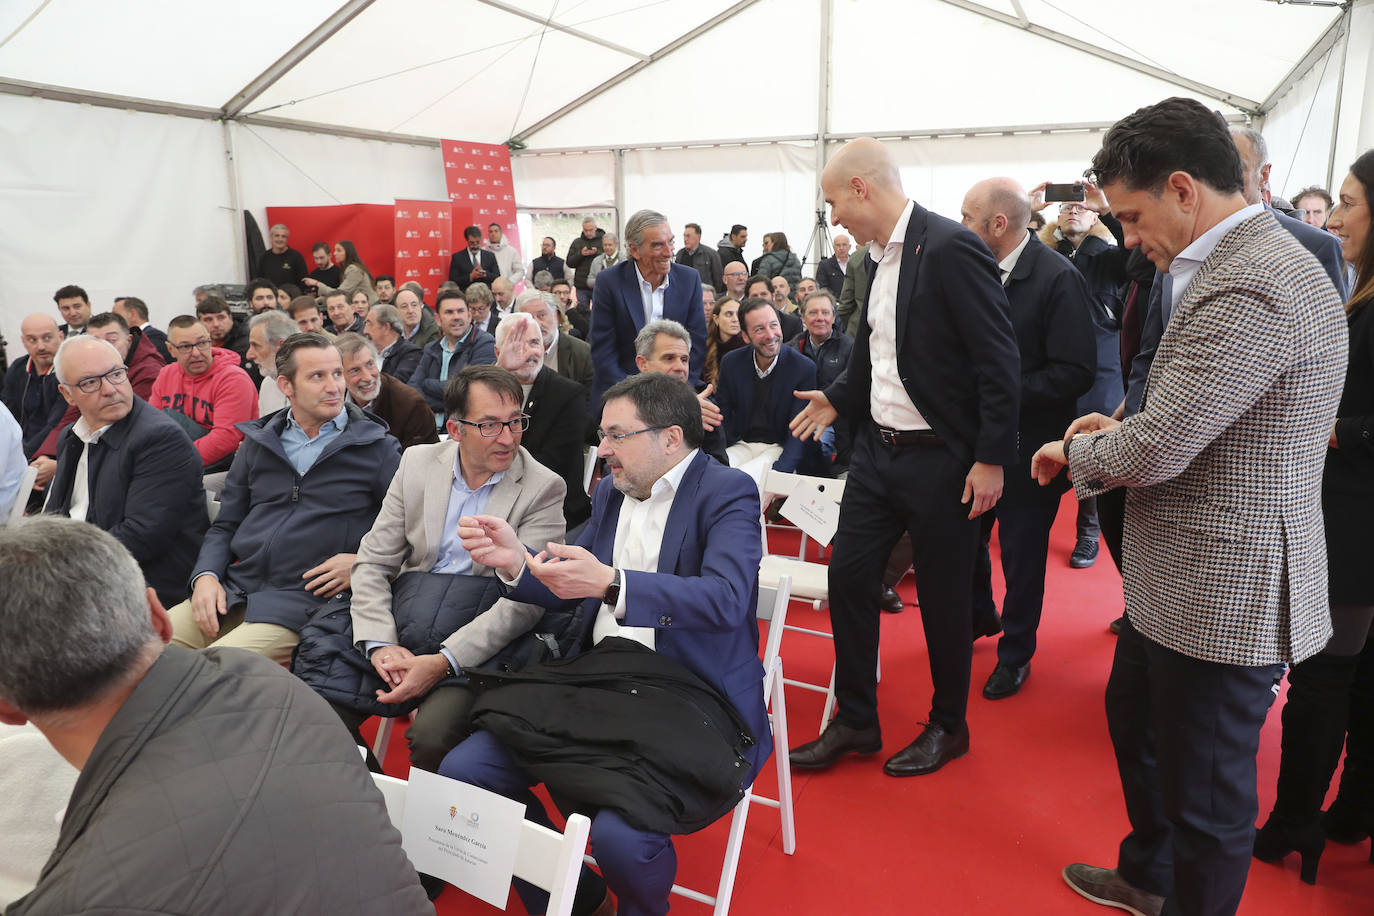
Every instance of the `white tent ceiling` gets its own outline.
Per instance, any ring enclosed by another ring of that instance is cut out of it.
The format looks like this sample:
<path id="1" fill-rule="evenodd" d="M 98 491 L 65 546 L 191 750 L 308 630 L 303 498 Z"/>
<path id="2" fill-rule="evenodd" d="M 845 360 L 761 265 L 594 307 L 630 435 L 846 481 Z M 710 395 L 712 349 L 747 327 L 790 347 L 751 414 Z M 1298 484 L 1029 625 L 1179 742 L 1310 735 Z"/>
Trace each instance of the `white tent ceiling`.
<path id="1" fill-rule="evenodd" d="M 816 133 L 822 48 L 830 48 L 827 99 L 833 133 L 1112 120 L 1134 103 L 1185 87 L 1230 111 L 1257 110 L 1342 10 L 1261 0 L 1152 0 L 1148 3 L 1093 0 L 495 0 L 234 0 L 6 0 L 0 17 L 0 79 L 145 100 L 224 114 L 434 138 L 455 135 L 491 143 L 521 136 L 532 147 L 627 144 Z M 593 94 L 633 68 L 634 72 L 609 90 Z M 545 122 L 581 100 L 566 116 Z"/>
<path id="2" fill-rule="evenodd" d="M 1374 0 L 1345 3 L 1257 0 L 403 0 L 3 0 L 0 13 L 0 328 L 14 341 L 19 315 L 50 307 L 51 289 L 75 280 L 97 297 L 132 292 L 149 300 L 157 320 L 179 312 L 194 284 L 242 276 L 238 212 L 277 204 L 307 205 L 445 197 L 437 138 L 515 143 L 516 202 L 526 210 L 655 206 L 677 224 L 696 219 L 712 238 L 736 220 L 761 233 L 781 227 L 800 249 L 814 225 L 816 173 L 825 156 L 847 137 L 873 133 L 893 143 L 910 193 L 940 212 L 956 214 L 965 187 L 982 176 L 1007 173 L 1027 183 L 1081 173 L 1107 125 L 1135 108 L 1176 93 L 1196 97 L 1236 120 L 1251 118 L 1270 138 L 1276 193 L 1325 182 L 1374 139 Z"/>

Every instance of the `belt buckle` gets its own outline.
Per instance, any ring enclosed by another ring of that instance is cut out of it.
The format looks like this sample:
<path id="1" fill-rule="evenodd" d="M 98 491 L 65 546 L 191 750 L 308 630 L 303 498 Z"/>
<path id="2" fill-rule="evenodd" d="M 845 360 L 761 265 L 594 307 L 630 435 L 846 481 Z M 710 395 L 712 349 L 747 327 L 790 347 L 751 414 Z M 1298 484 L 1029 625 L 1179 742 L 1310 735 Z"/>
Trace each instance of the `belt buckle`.
<path id="1" fill-rule="evenodd" d="M 895 430 L 884 428 L 878 428 L 880 440 L 884 445 L 893 446 L 897 446 L 897 434 Z"/>

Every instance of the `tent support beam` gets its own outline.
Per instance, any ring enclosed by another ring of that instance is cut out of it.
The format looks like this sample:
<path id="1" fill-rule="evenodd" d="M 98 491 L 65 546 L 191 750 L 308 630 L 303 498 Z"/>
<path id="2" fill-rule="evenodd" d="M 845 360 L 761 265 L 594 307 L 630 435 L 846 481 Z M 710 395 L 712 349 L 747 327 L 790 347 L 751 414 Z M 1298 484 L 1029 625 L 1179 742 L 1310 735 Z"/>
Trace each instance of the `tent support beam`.
<path id="1" fill-rule="evenodd" d="M 582 40 L 596 44 L 623 55 L 643 61 L 648 61 L 648 56 L 590 33 L 558 23 L 499 0 L 476 0 L 478 2 L 512 15 L 532 21 L 543 27 L 559 31 Z"/>
<path id="2" fill-rule="evenodd" d="M 226 174 L 230 199 L 230 216 L 235 243 L 234 263 L 238 276 L 250 279 L 246 263 L 246 232 L 242 214 L 241 195 L 241 185 L 236 152 L 230 121 L 222 120 L 221 124 L 226 162 Z"/>
<path id="3" fill-rule="evenodd" d="M 542 130 L 577 108 L 596 98 L 641 70 L 664 57 L 755 4 L 759 0 L 740 0 L 735 4 L 654 52 L 646 59 L 638 61 L 562 107 L 519 132 L 515 139 L 525 139 Z"/>
<path id="4" fill-rule="evenodd" d="M 820 57 L 818 73 L 819 94 L 818 101 L 818 122 L 816 138 L 816 192 L 815 209 L 819 219 L 824 219 L 825 210 L 824 193 L 820 185 L 820 179 L 826 164 L 826 137 L 830 127 L 829 106 L 831 78 L 831 60 L 833 41 L 833 0 L 820 0 Z M 828 256 L 826 234 L 817 231 L 811 257 L 813 263 L 818 264 L 821 259 Z"/>
<path id="5" fill-rule="evenodd" d="M 1260 105 L 1260 112 L 1267 115 L 1284 96 L 1317 65 L 1326 54 L 1330 52 L 1340 38 L 1344 29 L 1348 29 L 1348 16 L 1338 16 L 1314 42 L 1305 54 L 1269 94 Z"/>
<path id="6" fill-rule="evenodd" d="M 158 114 L 165 114 L 214 121 L 222 116 L 218 109 L 152 100 L 143 98 L 110 94 L 28 82 L 0 77 L 0 93 L 81 104 Z"/>
<path id="7" fill-rule="evenodd" d="M 1350 37 L 1350 26 L 1354 11 L 1353 4 L 1346 6 L 1343 18 L 1345 24 L 1336 90 L 1331 138 L 1328 161 L 1326 188 L 1334 188 L 1336 150 L 1338 145 L 1342 102 Z"/>
<path id="8" fill-rule="evenodd" d="M 826 143 L 846 141 L 866 136 L 886 141 L 923 140 L 993 136 L 1039 135 L 1100 132 L 1109 129 L 1116 121 L 1034 124 L 978 127 L 956 127 L 925 130 L 896 130 L 853 133 L 826 133 L 821 140 Z M 612 153 L 617 151 L 686 149 L 790 143 L 817 143 L 815 133 L 783 136 L 730 138 L 598 146 L 532 148 L 511 152 L 512 157 Z M 1238 114 L 1225 116 L 1229 124 L 1246 124 L 1247 116 Z"/>
<path id="9" fill-rule="evenodd" d="M 358 15 L 371 6 L 374 0 L 347 0 L 344 4 L 316 28 L 227 102 L 221 110 L 222 117 L 231 119 L 237 117 L 250 104 L 311 53 L 332 37 Z"/>
<path id="10" fill-rule="evenodd" d="M 1225 103 L 1252 115 L 1260 114 L 1261 103 L 1237 94 L 1186 78 L 1169 71 L 1105 49 L 1054 30 L 1027 21 L 1023 23 L 1014 16 L 991 9 L 971 0 L 940 0 L 947 4 L 1055 42 L 1148 76 Z"/>

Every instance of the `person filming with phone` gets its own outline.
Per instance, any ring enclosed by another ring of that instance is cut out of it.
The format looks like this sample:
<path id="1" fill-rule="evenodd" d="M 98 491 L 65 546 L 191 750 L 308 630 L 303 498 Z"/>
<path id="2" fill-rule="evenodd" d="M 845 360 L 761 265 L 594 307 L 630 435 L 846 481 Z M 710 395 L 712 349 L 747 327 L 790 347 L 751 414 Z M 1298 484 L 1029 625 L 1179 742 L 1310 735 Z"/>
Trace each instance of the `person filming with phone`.
<path id="1" fill-rule="evenodd" d="M 1092 388 L 1079 399 L 1077 406 L 1080 416 L 1093 411 L 1111 415 L 1125 393 L 1120 370 L 1120 346 L 1121 288 L 1126 282 L 1127 251 L 1121 224 L 1112 214 L 1110 205 L 1102 191 L 1094 183 L 1082 181 L 1070 184 L 1042 183 L 1030 191 L 1033 212 L 1039 212 L 1058 202 L 1058 220 L 1047 223 L 1040 233 L 1041 241 L 1071 260 L 1083 275 L 1091 291 L 1093 327 L 1097 346 L 1097 369 Z M 1074 569 L 1093 566 L 1099 551 L 1100 525 L 1095 497 L 1080 501 L 1076 523 L 1077 540 L 1069 562 Z"/>

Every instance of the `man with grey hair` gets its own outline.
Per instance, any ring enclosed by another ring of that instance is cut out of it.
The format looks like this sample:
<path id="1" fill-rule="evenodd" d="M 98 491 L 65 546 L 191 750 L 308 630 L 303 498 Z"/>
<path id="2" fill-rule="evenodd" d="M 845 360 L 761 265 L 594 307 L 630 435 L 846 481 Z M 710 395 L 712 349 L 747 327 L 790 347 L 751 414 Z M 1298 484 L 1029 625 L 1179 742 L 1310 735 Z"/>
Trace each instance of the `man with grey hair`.
<path id="1" fill-rule="evenodd" d="M 602 238 L 605 234 L 605 230 L 598 228 L 595 219 L 589 216 L 582 220 L 582 234 L 572 240 L 565 261 L 566 267 L 574 269 L 574 274 L 572 280 L 578 304 L 585 306 L 591 301 L 591 288 L 588 283 L 588 276 L 592 261 L 603 252 Z"/>
<path id="2" fill-rule="evenodd" d="M 583 485 L 584 442 L 588 427 L 586 388 L 546 365 L 541 323 L 531 314 L 521 311 L 504 317 L 496 328 L 496 365 L 515 374 L 523 388 L 523 412 L 530 419 L 520 443 L 540 463 L 562 478 L 565 484 L 564 515 L 568 530 L 576 529 L 589 517 L 591 509 L 589 497 Z M 533 299 L 526 302 L 527 307 L 536 301 L 547 309 L 542 300 Z"/>
<path id="3" fill-rule="evenodd" d="M 594 258 L 588 272 L 588 286 L 594 288 L 596 276 L 602 271 L 617 264 L 621 258 L 618 236 L 608 232 L 602 236 L 602 252 Z"/>
<path id="4" fill-rule="evenodd" d="M 302 280 L 310 274 L 305 260 L 301 253 L 288 245 L 290 231 L 284 224 L 275 224 L 269 230 L 270 248 L 259 257 L 256 270 L 252 276 L 268 279 L 278 287 L 288 283 L 303 289 Z"/>
<path id="5" fill-rule="evenodd" d="M 213 914 L 229 912 L 433 913 L 384 805 L 347 732 L 321 700 L 282 668 L 250 653 L 227 650 L 193 652 L 169 645 L 171 621 L 128 552 L 111 534 L 69 519 L 41 518 L 0 530 L 0 576 L 7 598 L 0 607 L 0 722 L 18 726 L 30 721 L 81 775 L 66 808 L 58 843 L 35 888 L 5 911 L 12 916 L 42 916 L 84 911 Z M 228 759 L 234 771 L 254 777 L 229 784 Z"/>
<path id="6" fill-rule="evenodd" d="M 407 383 L 418 364 L 423 351 L 404 337 L 404 323 L 400 312 L 394 305 L 379 304 L 371 308 L 365 319 L 362 333 L 377 349 L 381 372 Z"/>
<path id="7" fill-rule="evenodd" d="M 53 361 L 61 395 L 80 412 L 75 422 L 63 428 L 57 439 L 55 472 L 47 490 L 45 512 L 86 521 L 110 533 L 126 547 L 140 565 L 145 579 L 165 604 L 180 601 L 208 524 L 199 453 L 178 423 L 134 394 L 124 359 L 113 345 L 98 337 L 82 336 L 65 340 Z"/>
<path id="8" fill-rule="evenodd" d="M 469 309 L 472 325 L 490 334 L 494 335 L 497 323 L 501 316 L 494 313 L 494 296 L 490 287 L 485 282 L 473 281 L 464 290 L 464 297 Z"/>
<path id="9" fill-rule="evenodd" d="M 592 317 L 588 338 L 595 364 L 592 403 L 599 403 L 601 394 L 621 379 L 636 373 L 634 339 L 647 322 L 664 317 L 677 321 L 687 329 L 692 339 L 688 382 L 694 386 L 700 384 L 706 346 L 706 325 L 701 305 L 701 277 L 694 269 L 673 263 L 674 243 L 672 230 L 665 215 L 648 209 L 631 214 L 624 231 L 630 258 L 600 273 L 593 295 Z"/>
<path id="10" fill-rule="evenodd" d="M 1042 610 L 1050 533 L 1068 482 L 1062 475 L 1052 486 L 1038 487 L 1030 476 L 1030 460 L 1038 444 L 1058 436 L 1075 418 L 1077 399 L 1089 389 L 1095 376 L 1097 353 L 1091 320 L 1092 300 L 1085 279 L 1066 258 L 1044 245 L 1027 227 L 1031 205 L 1025 190 L 1011 178 L 991 178 L 975 184 L 966 194 L 961 208 L 962 224 L 981 239 L 997 260 L 1020 355 L 1020 412 L 1018 424 L 1018 463 L 1007 469 L 1003 498 L 983 516 L 972 590 L 975 637 L 1003 632 L 997 648 L 998 660 L 982 692 L 990 701 L 1015 695 L 1028 676 Z M 1002 567 L 1007 588 L 1000 621 L 993 599 L 989 545 L 994 520 L 998 528 Z"/>
<path id="11" fill-rule="evenodd" d="M 645 325 L 635 339 L 636 365 L 639 373 L 652 372 L 662 373 L 686 382 L 688 378 L 692 335 L 679 323 L 668 319 L 658 319 Z M 722 416 L 720 409 L 711 398 L 715 386 L 707 384 L 696 391 L 702 416 L 703 438 L 701 449 L 722 464 L 729 466 L 721 424 Z"/>
<path id="12" fill-rule="evenodd" d="M 403 451 L 413 445 L 435 443 L 438 437 L 432 411 L 422 395 L 416 390 L 379 367 L 379 356 L 375 343 L 366 336 L 348 331 L 333 341 L 341 356 L 348 398 L 360 408 L 386 424 L 388 433 L 398 440 Z M 376 306 L 374 310 L 390 306 Z"/>
<path id="13" fill-rule="evenodd" d="M 258 393 L 259 416 L 265 416 L 287 406 L 287 400 L 277 384 L 276 354 L 281 342 L 298 331 L 297 323 L 287 313 L 272 309 L 255 315 L 249 322 L 248 356 L 258 367 L 263 377 Z"/>
<path id="14" fill-rule="evenodd" d="M 534 291 L 526 291 L 516 298 L 516 310 L 534 317 L 540 328 L 543 344 L 543 364 L 562 376 L 579 384 L 585 392 L 590 392 L 593 380 L 593 367 L 590 348 L 587 343 L 568 334 L 561 333 L 559 326 L 559 311 L 552 296 Z"/>

